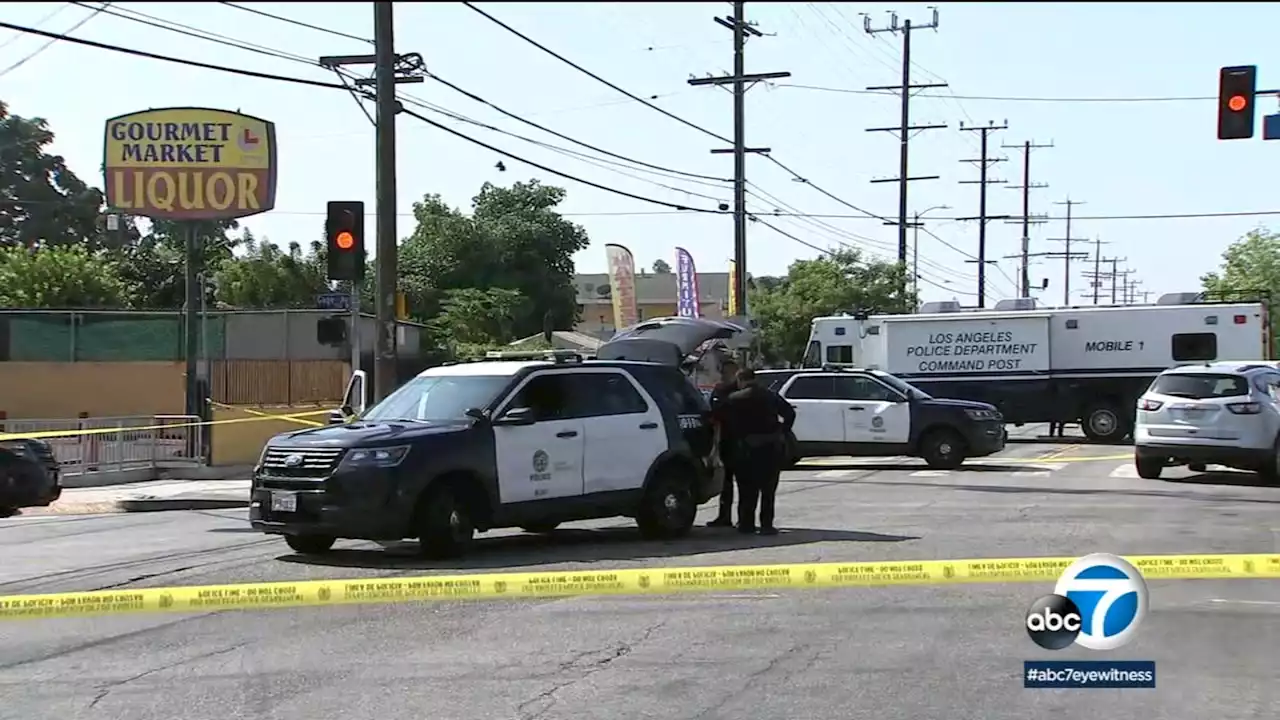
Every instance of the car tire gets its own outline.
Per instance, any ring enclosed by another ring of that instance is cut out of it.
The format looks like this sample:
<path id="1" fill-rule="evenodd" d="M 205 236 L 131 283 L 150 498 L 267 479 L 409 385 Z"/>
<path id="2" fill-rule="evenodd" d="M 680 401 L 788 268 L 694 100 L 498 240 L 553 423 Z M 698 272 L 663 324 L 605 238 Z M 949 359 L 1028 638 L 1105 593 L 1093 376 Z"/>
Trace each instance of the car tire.
<path id="1" fill-rule="evenodd" d="M 521 526 L 522 530 L 528 533 L 539 534 L 548 534 L 559 528 L 560 522 L 548 522 L 546 523 L 538 523 Z"/>
<path id="2" fill-rule="evenodd" d="M 1159 479 L 1165 466 L 1165 458 L 1158 456 L 1147 455 L 1135 453 L 1134 461 L 1136 470 L 1140 478 L 1151 480 Z"/>
<path id="3" fill-rule="evenodd" d="M 469 508 L 462 502 L 454 488 L 450 484 L 438 483 L 429 489 L 421 502 L 415 523 L 419 542 L 420 554 L 431 559 L 445 559 L 459 557 L 465 554 L 474 541 L 475 529 Z"/>
<path id="4" fill-rule="evenodd" d="M 637 523 L 642 537 L 649 540 L 667 540 L 680 538 L 688 534 L 694 525 L 697 512 L 697 504 L 686 475 L 673 469 L 664 469 L 646 491 L 641 506 L 636 514 Z"/>
<path id="5" fill-rule="evenodd" d="M 959 468 L 966 458 L 966 449 L 964 440 L 958 433 L 949 429 L 936 429 L 930 431 L 921 439 L 918 454 L 927 463 L 930 468 L 949 470 Z"/>
<path id="6" fill-rule="evenodd" d="M 295 552 L 304 555 L 316 555 L 323 554 L 331 550 L 336 541 L 335 537 L 331 536 L 307 534 L 303 535 L 285 535 L 286 544 Z"/>
<path id="7" fill-rule="evenodd" d="M 1084 433 L 1089 440 L 1099 443 L 1119 444 L 1130 431 L 1119 409 L 1109 404 L 1100 404 L 1090 407 L 1085 413 L 1081 422 L 1081 426 Z"/>
<path id="8" fill-rule="evenodd" d="M 1278 438 L 1273 446 L 1273 450 L 1272 455 L 1268 464 L 1260 468 L 1257 472 L 1260 480 L 1269 485 L 1273 485 L 1280 484 L 1280 438 Z"/>

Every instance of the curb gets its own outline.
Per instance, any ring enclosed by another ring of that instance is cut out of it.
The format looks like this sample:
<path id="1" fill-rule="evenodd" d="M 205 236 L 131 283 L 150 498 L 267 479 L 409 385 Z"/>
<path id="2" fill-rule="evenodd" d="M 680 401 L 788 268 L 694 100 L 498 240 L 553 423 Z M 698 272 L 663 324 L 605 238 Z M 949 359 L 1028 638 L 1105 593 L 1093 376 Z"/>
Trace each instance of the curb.
<path id="1" fill-rule="evenodd" d="M 175 498 L 165 499 L 133 499 L 116 501 L 114 505 L 121 512 L 146 512 L 196 510 L 234 509 L 249 507 L 249 499 Z"/>

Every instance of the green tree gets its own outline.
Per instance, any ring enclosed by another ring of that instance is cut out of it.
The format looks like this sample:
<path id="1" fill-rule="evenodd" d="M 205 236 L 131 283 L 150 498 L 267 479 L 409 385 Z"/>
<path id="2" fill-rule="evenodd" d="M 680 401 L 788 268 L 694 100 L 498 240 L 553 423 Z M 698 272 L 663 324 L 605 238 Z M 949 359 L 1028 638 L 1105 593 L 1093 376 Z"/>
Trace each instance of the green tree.
<path id="1" fill-rule="evenodd" d="M 653 273 L 660 275 L 672 273 L 672 268 L 666 261 L 659 259 L 653 263 L 652 267 Z"/>
<path id="2" fill-rule="evenodd" d="M 115 263 L 104 252 L 88 250 L 83 244 L 29 249 L 21 247 L 0 247 L 0 306 L 16 308 L 68 309 L 73 308 L 118 308 L 127 306 L 132 290 L 121 276 Z"/>
<path id="3" fill-rule="evenodd" d="M 323 266 L 316 262 L 317 243 L 313 243 L 310 254 L 304 254 L 299 243 L 291 243 L 286 251 L 264 240 L 260 242 L 245 228 L 239 243 L 247 250 L 243 256 L 223 261 L 213 276 L 217 290 L 216 298 L 220 304 L 234 308 L 259 309 L 315 307 L 315 295 L 329 290 Z"/>
<path id="4" fill-rule="evenodd" d="M 0 245 L 34 247 L 37 243 L 53 246 L 89 243 L 96 249 L 104 225 L 100 212 L 103 202 L 103 193 L 85 183 L 68 168 L 63 157 L 44 151 L 55 139 L 44 118 L 25 118 L 11 114 L 4 103 L 0 101 Z"/>
<path id="5" fill-rule="evenodd" d="M 112 250 L 112 258 L 118 265 L 122 276 L 135 290 L 134 307 L 141 309 L 179 309 L 185 304 L 186 229 L 182 224 L 169 221 L 153 221 L 146 233 Z M 214 278 L 224 264 L 234 261 L 233 251 L 243 240 L 227 234 L 238 227 L 238 222 L 233 221 L 201 221 L 194 226 L 202 244 L 204 269 L 207 278 Z M 206 289 L 206 302 L 215 301 L 215 287 L 211 282 Z"/>
<path id="6" fill-rule="evenodd" d="M 525 299 L 518 291 L 502 288 L 485 289 L 473 288 L 463 288 L 446 292 L 441 312 L 430 324 L 437 337 L 446 338 L 455 343 L 478 345 L 495 345 L 507 343 L 515 339 L 512 330 L 515 316 L 519 315 Z"/>
<path id="7" fill-rule="evenodd" d="M 549 311 L 555 328 L 570 328 L 577 319 L 576 291 L 572 284 L 574 253 L 586 248 L 589 242 L 585 229 L 561 217 L 555 208 L 564 200 L 565 190 L 531 181 L 505 188 L 486 183 L 472 202 L 471 216 L 447 206 L 438 195 L 428 195 L 413 207 L 418 226 L 400 248 L 400 289 L 408 293 L 414 318 L 432 319 L 443 311 L 448 292 L 468 288 L 512 290 L 524 298 L 511 317 L 510 334 L 516 338 L 541 332 L 544 314 Z"/>
<path id="8" fill-rule="evenodd" d="M 1213 299 L 1245 301 L 1271 297 L 1271 327 L 1276 328 L 1280 318 L 1280 234 L 1262 227 L 1249 232 L 1229 246 L 1222 256 L 1222 264 L 1218 271 L 1206 273 L 1201 278 L 1202 287 Z M 1280 353 L 1280 337 L 1276 337 L 1275 351 Z"/>
<path id="9" fill-rule="evenodd" d="M 864 260 L 858 250 L 834 250 L 827 257 L 793 262 L 784 278 L 776 279 L 761 278 L 748 289 L 750 310 L 758 323 L 758 349 L 766 363 L 797 362 L 803 357 L 813 317 L 859 310 L 884 313 L 906 312 L 915 305 L 915 297 L 901 297 L 899 293 L 905 275 L 901 264 Z"/>

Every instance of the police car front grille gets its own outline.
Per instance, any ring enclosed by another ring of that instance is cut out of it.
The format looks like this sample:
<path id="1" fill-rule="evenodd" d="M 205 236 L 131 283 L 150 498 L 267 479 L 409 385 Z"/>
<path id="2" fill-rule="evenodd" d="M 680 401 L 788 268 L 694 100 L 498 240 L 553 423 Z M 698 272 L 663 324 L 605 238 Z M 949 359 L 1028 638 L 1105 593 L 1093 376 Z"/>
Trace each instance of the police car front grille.
<path id="1" fill-rule="evenodd" d="M 345 453 L 345 449 L 315 448 L 300 449 L 283 447 L 268 447 L 263 457 L 261 467 L 274 475 L 288 477 L 325 477 L 335 469 Z M 288 460 L 294 456 L 300 458 L 291 464 Z"/>

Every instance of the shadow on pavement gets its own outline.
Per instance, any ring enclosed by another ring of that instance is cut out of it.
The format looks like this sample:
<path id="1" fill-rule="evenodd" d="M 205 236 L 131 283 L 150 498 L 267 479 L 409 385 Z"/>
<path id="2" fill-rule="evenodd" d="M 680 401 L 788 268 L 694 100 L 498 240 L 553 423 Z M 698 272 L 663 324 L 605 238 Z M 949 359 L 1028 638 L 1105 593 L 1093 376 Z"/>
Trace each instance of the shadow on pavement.
<path id="1" fill-rule="evenodd" d="M 784 529 L 778 536 L 741 535 L 730 529 L 696 529 L 686 538 L 675 541 L 643 541 L 635 528 L 615 528 L 596 530 L 563 529 L 546 535 L 525 534 L 478 539 L 467 557 L 452 561 L 433 561 L 416 556 L 417 542 L 404 542 L 379 550 L 336 549 L 323 555 L 309 556 L 290 554 L 278 557 L 282 562 L 335 567 L 352 567 L 376 569 L 429 569 L 486 570 L 574 562 L 622 561 L 673 557 L 747 549 L 781 547 L 820 542 L 900 542 L 920 539 L 916 537 L 852 531 L 811 529 Z"/>
<path id="2" fill-rule="evenodd" d="M 1244 471 L 1217 471 L 1211 472 L 1197 473 L 1183 477 L 1161 477 L 1162 481 L 1179 484 L 1217 486 L 1269 488 L 1275 487 L 1262 480 L 1256 473 Z"/>
<path id="3" fill-rule="evenodd" d="M 1132 447 L 1132 440 L 1105 443 L 1093 441 L 1082 435 L 1061 437 L 1051 436 L 1011 436 L 1006 440 L 1006 445 L 1029 444 L 1062 445 L 1080 445 L 1094 447 Z"/>
<path id="4" fill-rule="evenodd" d="M 1049 487 L 989 485 L 966 485 L 932 482 L 877 480 L 859 480 L 858 485 L 929 487 L 939 489 L 998 494 L 1032 494 L 1082 496 L 1117 496 L 1171 498 L 1212 502 L 1232 502 L 1256 504 L 1280 504 L 1280 495 L 1275 499 L 1247 498 L 1235 496 L 1205 495 L 1189 491 L 1131 490 Z"/>

